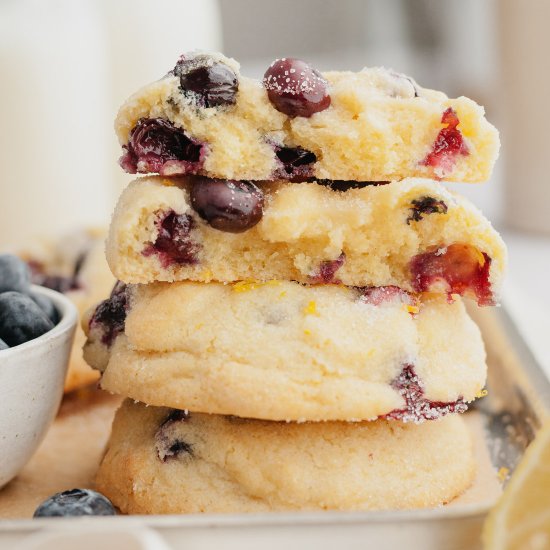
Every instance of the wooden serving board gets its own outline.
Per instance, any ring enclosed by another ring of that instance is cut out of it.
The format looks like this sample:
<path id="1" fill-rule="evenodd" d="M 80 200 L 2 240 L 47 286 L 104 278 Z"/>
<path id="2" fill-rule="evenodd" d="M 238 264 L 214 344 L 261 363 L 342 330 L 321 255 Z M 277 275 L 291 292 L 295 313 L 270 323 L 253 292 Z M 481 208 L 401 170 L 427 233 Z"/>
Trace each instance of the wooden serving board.
<path id="1" fill-rule="evenodd" d="M 110 432 L 113 415 L 122 399 L 92 387 L 72 393 L 65 397 L 57 417 L 41 445 L 31 460 L 17 477 L 0 491 L 0 518 L 13 519 L 30 518 L 38 504 L 56 492 L 74 488 L 93 488 L 93 480 Z"/>

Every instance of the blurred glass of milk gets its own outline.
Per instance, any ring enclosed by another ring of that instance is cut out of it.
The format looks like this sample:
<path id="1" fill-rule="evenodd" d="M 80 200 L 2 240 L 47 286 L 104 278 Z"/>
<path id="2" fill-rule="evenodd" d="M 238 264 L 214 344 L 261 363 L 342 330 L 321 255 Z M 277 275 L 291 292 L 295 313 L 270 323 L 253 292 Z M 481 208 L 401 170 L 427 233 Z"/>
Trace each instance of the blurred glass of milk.
<path id="1" fill-rule="evenodd" d="M 116 165 L 120 150 L 113 132 L 113 121 L 117 110 L 124 99 L 144 84 L 162 77 L 175 63 L 180 54 L 189 49 L 221 49 L 220 22 L 216 0 L 2 0 L 0 4 L 0 190 L 0 250 L 13 249 L 45 236 L 53 236 L 80 226 L 106 224 L 122 185 L 131 179 Z"/>
<path id="2" fill-rule="evenodd" d="M 550 32 L 547 25 L 550 20 L 550 0 L 501 0 L 496 4 L 499 11 L 500 49 L 501 55 L 501 80 L 498 93 L 502 101 L 502 133 L 505 186 L 505 215 L 507 225 L 520 229 L 550 234 L 550 74 L 548 70 L 550 51 Z"/>

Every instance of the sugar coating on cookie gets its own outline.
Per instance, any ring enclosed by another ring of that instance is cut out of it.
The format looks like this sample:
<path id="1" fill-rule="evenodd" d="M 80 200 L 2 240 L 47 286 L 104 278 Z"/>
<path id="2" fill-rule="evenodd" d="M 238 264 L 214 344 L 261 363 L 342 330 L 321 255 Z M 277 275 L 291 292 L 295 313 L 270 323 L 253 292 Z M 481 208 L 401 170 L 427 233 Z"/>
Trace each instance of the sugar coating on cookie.
<path id="1" fill-rule="evenodd" d="M 119 163 L 129 173 L 200 174 L 210 177 L 243 180 L 304 179 L 313 177 L 321 179 L 371 181 L 401 180 L 408 177 L 422 177 L 469 182 L 482 182 L 489 178 L 499 150 L 498 132 L 485 118 L 483 108 L 468 98 L 449 99 L 444 93 L 421 88 L 409 77 L 384 68 L 366 68 L 358 72 L 319 72 L 303 61 L 290 59 L 275 60 L 262 82 L 241 76 L 238 63 L 220 54 L 192 52 L 182 56 L 174 68 L 163 78 L 142 88 L 125 102 L 116 117 L 115 129 L 124 152 Z"/>
<path id="2" fill-rule="evenodd" d="M 149 283 L 155 281 L 223 281 L 284 279 L 308 283 L 340 282 L 350 286 L 396 286 L 409 291 L 432 291 L 469 296 L 484 305 L 498 302 L 506 260 L 506 248 L 501 238 L 478 209 L 465 199 L 450 192 L 437 182 L 419 179 L 410 179 L 385 185 L 367 185 L 275 182 L 257 185 L 192 177 L 174 178 L 147 177 L 132 182 L 122 194 L 114 213 L 107 243 L 107 260 L 115 276 L 126 283 Z"/>
<path id="3" fill-rule="evenodd" d="M 383 421 L 353 424 L 336 422 L 291 424 L 242 419 L 234 417 L 198 414 L 148 406 L 126 400 L 116 415 L 110 440 L 96 479 L 97 487 L 125 514 L 237 513 L 294 510 L 377 510 L 427 508 L 447 503 L 467 489 L 473 480 L 475 466 L 470 435 L 462 419 L 455 414 L 421 426 Z"/>
<path id="4" fill-rule="evenodd" d="M 103 372 L 101 388 L 150 404 L 204 412 L 274 420 L 367 420 L 384 416 L 404 421 L 421 422 L 466 409 L 466 404 L 480 394 L 486 379 L 485 353 L 479 330 L 467 315 L 460 299 L 449 305 L 444 297 L 426 296 L 422 300 L 395 287 L 358 289 L 335 285 L 306 286 L 286 281 L 271 281 L 264 283 L 162 283 L 126 287 L 124 298 L 117 294 L 88 313 L 83 322 L 88 338 L 84 354 L 89 364 Z"/>

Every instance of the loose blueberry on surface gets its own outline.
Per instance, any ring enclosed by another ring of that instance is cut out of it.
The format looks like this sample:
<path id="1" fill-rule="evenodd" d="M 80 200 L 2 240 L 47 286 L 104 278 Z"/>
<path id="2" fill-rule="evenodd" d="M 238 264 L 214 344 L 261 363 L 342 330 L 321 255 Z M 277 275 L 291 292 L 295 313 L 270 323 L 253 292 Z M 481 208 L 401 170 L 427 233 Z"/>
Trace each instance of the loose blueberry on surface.
<path id="1" fill-rule="evenodd" d="M 31 292 L 29 295 L 32 299 L 41 309 L 48 317 L 54 324 L 54 325 L 58 323 L 59 319 L 59 314 L 55 306 L 52 301 L 46 296 L 37 293 Z"/>
<path id="2" fill-rule="evenodd" d="M 0 294 L 0 337 L 11 347 L 19 345 L 36 338 L 47 332 L 53 328 L 54 324 L 36 303 L 29 296 L 13 291 L 9 291 Z"/>
<path id="3" fill-rule="evenodd" d="M 155 434 L 157 453 L 159 459 L 164 462 L 170 459 L 185 455 L 192 458 L 194 454 L 193 445 L 181 439 L 177 434 L 177 424 L 188 421 L 190 416 L 187 411 L 177 410 L 173 410 L 165 420 L 161 424 Z"/>
<path id="4" fill-rule="evenodd" d="M 293 58 L 282 58 L 274 61 L 264 74 L 263 83 L 270 101 L 277 110 L 291 117 L 309 117 L 318 112 L 325 110 L 330 106 L 331 100 L 328 90 L 328 84 L 321 74 L 307 63 L 301 60 Z"/>
<path id="5" fill-rule="evenodd" d="M 212 227 L 221 231 L 236 233 L 241 233 L 255 226 L 261 219 L 263 215 L 264 196 L 261 190 L 251 182 L 241 181 L 212 179 L 199 177 L 195 180 L 190 192 L 191 204 L 200 217 L 208 222 Z"/>
<path id="6" fill-rule="evenodd" d="M 275 178 L 291 179 L 300 178 L 308 178 L 313 176 L 313 165 L 317 160 L 316 155 L 312 152 L 300 147 L 287 147 L 275 146 L 275 153 L 278 159 L 282 163 L 282 167 L 276 171 Z"/>
<path id="7" fill-rule="evenodd" d="M 442 115 L 441 123 L 448 125 L 441 129 L 432 147 L 432 151 L 422 160 L 420 164 L 436 168 L 441 176 L 453 170 L 458 155 L 465 156 L 469 155 L 469 149 L 463 138 L 461 131 L 457 128 L 460 122 L 456 112 L 451 108 L 447 108 Z"/>
<path id="8" fill-rule="evenodd" d="M 429 196 L 424 196 L 411 201 L 411 205 L 410 214 L 406 221 L 409 226 L 411 221 L 421 221 L 425 215 L 437 213 L 440 214 L 447 214 L 448 208 L 445 202 Z"/>
<path id="9" fill-rule="evenodd" d="M 183 56 L 176 65 L 173 72 L 180 80 L 180 87 L 183 92 L 191 92 L 196 100 L 199 106 L 207 108 L 235 104 L 238 88 L 238 79 L 234 71 L 224 63 L 212 61 L 212 57 L 204 55 L 189 58 Z"/>
<path id="10" fill-rule="evenodd" d="M 183 214 L 179 215 L 172 210 L 167 212 L 159 212 L 156 224 L 158 229 L 158 235 L 154 243 L 148 244 L 142 253 L 144 256 L 157 255 L 163 268 L 166 268 L 174 264 L 187 265 L 193 265 L 198 263 L 198 254 L 202 247 L 191 238 L 191 233 L 195 226 L 195 222 L 191 216 Z"/>
<path id="11" fill-rule="evenodd" d="M 142 117 L 131 131 L 128 144 L 124 147 L 126 152 L 119 161 L 121 166 L 129 173 L 141 172 L 146 173 L 152 172 L 173 174 L 193 173 L 200 168 L 202 147 L 200 143 L 188 137 L 183 130 L 175 127 L 170 121 L 159 118 L 146 119 Z"/>
<path id="12" fill-rule="evenodd" d="M 29 291 L 30 277 L 30 270 L 26 263 L 15 255 L 8 254 L 0 255 L 0 293 L 8 291 L 15 291 L 24 293 Z"/>
<path id="13" fill-rule="evenodd" d="M 128 305 L 128 298 L 125 284 L 118 281 L 115 285 L 109 298 L 101 302 L 96 308 L 90 320 L 90 328 L 99 327 L 102 331 L 102 335 L 101 339 L 102 343 L 108 346 L 112 345 L 116 337 L 124 331 Z"/>
<path id="14" fill-rule="evenodd" d="M 405 402 L 405 407 L 401 409 L 397 409 L 382 417 L 383 418 L 405 422 L 409 422 L 420 423 L 426 420 L 434 420 L 451 413 L 464 413 L 467 409 L 467 405 L 461 398 L 452 402 L 442 402 L 429 400 L 424 397 L 425 387 L 423 382 L 416 373 L 413 365 L 405 364 L 400 373 L 392 382 L 392 388 L 398 392 L 403 398 Z"/>
<path id="15" fill-rule="evenodd" d="M 78 516 L 101 516 L 116 515 L 116 510 L 110 501 L 104 496 L 98 492 L 87 489 L 73 489 L 66 491 L 57 493 L 47 499 L 38 506 L 33 515 L 34 518 L 45 517 Z"/>
<path id="16" fill-rule="evenodd" d="M 9 347 L 1 338 L 0 341 L 0 350 L 8 349 Z"/>
<path id="17" fill-rule="evenodd" d="M 454 294 L 475 296 L 479 305 L 494 305 L 494 300 L 489 279 L 491 259 L 487 254 L 468 244 L 455 243 L 448 246 L 436 247 L 413 257 L 410 263 L 412 279 L 411 283 L 415 292 L 430 291 L 434 286 L 443 284 L 450 300 Z"/>

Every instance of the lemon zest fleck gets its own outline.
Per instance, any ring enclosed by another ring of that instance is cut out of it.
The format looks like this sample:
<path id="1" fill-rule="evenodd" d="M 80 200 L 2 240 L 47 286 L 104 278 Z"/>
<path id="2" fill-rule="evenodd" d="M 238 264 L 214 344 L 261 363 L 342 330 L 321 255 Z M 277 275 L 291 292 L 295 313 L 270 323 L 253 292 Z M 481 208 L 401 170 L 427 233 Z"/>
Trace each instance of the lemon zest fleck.
<path id="1" fill-rule="evenodd" d="M 316 302 L 312 300 L 308 304 L 304 309 L 303 311 L 305 315 L 319 315 L 317 309 Z"/>
<path id="2" fill-rule="evenodd" d="M 506 479 L 510 471 L 509 469 L 505 467 L 502 467 L 498 470 L 497 475 L 497 476 L 500 482 L 504 482 Z"/>
<path id="3" fill-rule="evenodd" d="M 260 281 L 248 280 L 242 280 L 244 281 L 239 281 L 233 284 L 233 291 L 238 292 L 247 292 L 265 286 L 279 286 L 282 282 L 278 280 L 271 280 L 264 282 Z"/>

